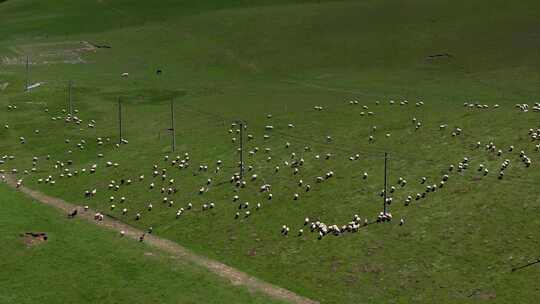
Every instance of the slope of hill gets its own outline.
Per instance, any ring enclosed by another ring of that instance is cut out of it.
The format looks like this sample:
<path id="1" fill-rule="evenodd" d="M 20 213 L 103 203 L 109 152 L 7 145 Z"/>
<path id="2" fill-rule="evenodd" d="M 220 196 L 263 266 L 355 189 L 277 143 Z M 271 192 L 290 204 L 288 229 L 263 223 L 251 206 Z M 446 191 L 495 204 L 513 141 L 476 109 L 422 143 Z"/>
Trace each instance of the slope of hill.
<path id="1" fill-rule="evenodd" d="M 461 3 L 446 1 L 158 1 L 63 1 L 53 6 L 47 1 L 11 0 L 0 5 L 0 83 L 10 83 L 0 94 L 0 106 L 17 105 L 0 113 L 0 123 L 9 125 L 0 131 L 0 154 L 16 156 L 0 165 L 7 172 L 16 167 L 26 186 L 82 204 L 87 204 L 142 229 L 153 226 L 157 234 L 272 283 L 327 304 L 347 301 L 453 303 L 489 298 L 504 304 L 518 295 L 525 302 L 533 302 L 540 291 L 529 283 L 539 279 L 538 267 L 510 274 L 510 269 L 537 257 L 538 220 L 523 218 L 539 209 L 538 141 L 531 136 L 539 126 L 538 113 L 531 111 L 539 93 L 540 2 L 476 1 Z M 342 226 L 350 222 L 355 214 L 372 222 L 382 209 L 383 153 L 389 152 L 389 174 L 394 222 L 368 226 L 355 233 L 326 236 L 321 240 L 304 225 L 304 218 Z M 245 151 L 247 186 L 237 187 L 228 181 L 237 170 L 239 135 L 234 120 L 247 120 Z M 67 123 L 67 81 L 73 80 L 72 101 L 82 124 Z M 169 100 L 175 101 L 177 151 L 171 152 Z M 123 98 L 123 137 L 130 142 L 118 148 L 117 98 Z M 30 57 L 30 83 L 44 83 L 30 93 L 21 92 L 25 84 L 25 58 Z M 26 175 L 22 171 L 31 169 L 33 156 L 38 157 L 36 172 Z M 259 187 L 271 183 L 272 200 Z M 531 110 L 524 113 L 514 105 L 528 103 Z M 98 190 L 93 199 L 84 198 L 84 191 Z M 510 164 L 500 179 L 499 173 L 506 158 Z M 291 228 L 287 237 L 280 233 L 283 224 Z M 127 178 L 133 181 L 131 185 L 114 186 Z M 316 182 L 332 170 L 335 177 Z M 295 174 L 292 163 L 304 161 Z M 459 162 L 471 164 L 458 173 Z M 216 207 L 203 211 L 203 205 L 212 203 Z M 180 160 L 191 164 L 180 170 Z M 409 182 L 398 186 L 399 176 Z M 533 162 L 527 168 L 524 155 Z M 44 183 L 49 176 L 57 184 Z M 439 190 L 444 175 L 450 176 Z M 168 187 L 179 190 L 167 195 Z M 88 173 L 96 163 L 96 174 Z M 414 199 L 426 191 L 426 198 Z M 246 201 L 250 207 L 238 209 Z"/>

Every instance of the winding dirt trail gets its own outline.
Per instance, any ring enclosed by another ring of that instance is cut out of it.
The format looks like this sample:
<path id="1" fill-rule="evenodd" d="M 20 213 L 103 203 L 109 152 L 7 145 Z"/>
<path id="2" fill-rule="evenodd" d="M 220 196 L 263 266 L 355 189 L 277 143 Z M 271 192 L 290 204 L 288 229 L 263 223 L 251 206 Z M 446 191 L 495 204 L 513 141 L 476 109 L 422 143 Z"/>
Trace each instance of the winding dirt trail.
<path id="1" fill-rule="evenodd" d="M 219 262 L 196 254 L 176 243 L 153 235 L 146 234 L 144 238 L 145 243 L 157 248 L 182 259 L 203 267 L 223 278 L 229 280 L 233 285 L 246 287 L 251 291 L 262 293 L 272 298 L 298 304 L 314 304 L 318 302 L 298 295 L 290 291 L 274 285 L 267 283 L 236 269 Z M 142 231 L 112 218 L 106 216 L 103 221 L 99 222 L 94 220 L 95 211 L 91 210 L 85 211 L 83 207 L 69 203 L 61 199 L 49 196 L 43 193 L 22 186 L 18 188 L 16 186 L 16 180 L 10 176 L 6 176 L 6 184 L 17 190 L 42 203 L 53 206 L 65 212 L 67 214 L 75 209 L 79 210 L 77 216 L 97 225 L 103 227 L 120 232 L 122 229 L 125 233 L 125 236 L 138 240 L 143 233 Z"/>

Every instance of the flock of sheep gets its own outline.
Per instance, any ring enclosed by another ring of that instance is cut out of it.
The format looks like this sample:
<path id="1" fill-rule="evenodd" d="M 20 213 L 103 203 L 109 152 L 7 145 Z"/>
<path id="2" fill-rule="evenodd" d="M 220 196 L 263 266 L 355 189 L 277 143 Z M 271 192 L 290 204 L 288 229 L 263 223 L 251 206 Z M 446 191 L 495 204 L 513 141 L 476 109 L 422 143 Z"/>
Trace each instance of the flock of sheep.
<path id="1" fill-rule="evenodd" d="M 193 202 L 180 202 L 177 194 L 192 191 L 200 196 L 199 201 L 205 201 L 198 207 L 203 212 L 216 209 L 218 202 L 205 200 L 205 195 L 220 178 L 224 162 L 218 159 L 212 164 L 193 165 L 190 153 L 186 152 L 178 155 L 166 155 L 137 176 L 109 180 L 105 188 L 90 187 L 84 191 L 84 197 L 90 201 L 100 191 L 107 192 L 109 208 L 96 213 L 94 218 L 100 222 L 108 212 L 114 212 L 119 209 L 124 217 L 130 217 L 137 221 L 156 208 L 168 208 L 172 217 L 179 219 L 196 208 Z M 247 152 L 248 157 L 254 157 L 262 152 L 266 161 L 272 163 L 273 170 L 264 174 L 277 174 L 285 170 L 286 177 L 297 189 L 289 199 L 294 202 L 300 200 L 303 193 L 309 192 L 316 187 L 321 188 L 338 173 L 331 169 L 309 177 L 301 174 L 306 163 L 328 160 L 336 157 L 333 153 L 315 154 L 313 158 L 303 158 L 300 151 L 292 151 L 291 142 L 285 142 L 282 148 L 290 151 L 289 158 L 274 161 L 271 147 L 260 148 L 251 144 L 256 142 L 254 134 L 247 134 L 246 141 L 251 147 Z M 264 200 L 271 201 L 274 193 L 279 193 L 280 189 L 275 189 L 261 174 L 249 161 L 233 165 L 234 170 L 228 180 L 237 194 L 231 197 L 233 208 L 237 208 L 234 219 L 247 218 L 263 208 Z M 0 174 L 9 173 L 20 175 L 16 187 L 22 186 L 24 179 L 35 173 L 38 165 L 49 166 L 55 172 L 43 177 L 35 177 L 36 183 L 54 185 L 59 181 L 77 177 L 83 174 L 94 174 L 100 168 L 115 168 L 121 166 L 117 162 L 103 161 L 104 154 L 99 152 L 96 156 L 97 161 L 84 168 L 74 169 L 72 160 L 56 160 L 50 154 L 44 157 L 32 156 L 32 168 L 20 172 L 16 167 L 9 170 L 3 168 L 15 159 L 15 155 L 5 155 L 0 158 Z M 353 233 L 373 223 L 391 222 L 394 216 L 388 211 L 382 211 L 378 214 L 361 216 L 352 213 L 348 222 L 337 224 L 328 224 L 321 221 L 322 215 L 315 219 L 305 218 L 297 224 L 297 235 L 302 236 L 308 231 L 316 234 L 319 240 L 328 235 L 337 236 L 346 233 Z M 412 182 L 425 187 L 423 191 L 415 191 L 405 194 L 404 206 L 408 206 L 416 201 L 425 200 L 435 192 L 444 191 L 445 185 L 452 179 L 451 175 L 460 176 L 471 167 L 471 162 L 468 157 L 463 157 L 459 163 L 448 165 L 445 174 L 429 182 L 427 176 Z M 473 144 L 474 149 L 483 149 L 488 153 L 501 157 L 503 154 L 508 157 L 502 161 L 498 170 L 498 179 L 503 179 L 507 168 L 518 165 L 510 158 L 512 153 L 516 153 L 524 167 L 530 168 L 533 162 L 524 150 L 516 151 L 513 146 L 503 148 L 490 141 L 484 145 L 480 142 Z M 144 208 L 130 210 L 129 205 L 130 198 L 114 195 L 121 189 L 129 193 L 129 187 L 142 187 L 153 194 L 154 200 L 146 203 Z M 199 173 L 211 172 L 212 176 L 207 178 L 197 189 L 180 189 L 180 182 L 175 177 L 177 170 L 190 170 Z M 409 184 L 405 177 L 399 177 L 396 183 L 378 193 L 382 197 L 386 197 L 385 205 L 389 208 L 394 202 L 393 196 L 398 192 L 408 192 Z M 255 203 L 240 200 L 240 195 L 249 184 L 254 184 L 259 193 L 260 201 Z M 68 114 L 64 108 L 62 115 L 50 117 L 54 121 L 59 120 L 78 125 L 85 121 L 76 115 Z M 242 133 L 239 124 L 233 122 L 228 130 L 234 149 L 238 143 Z M 83 139 L 74 144 L 67 138 L 63 141 L 71 147 L 82 150 L 90 143 Z M 528 130 L 529 138 L 535 143 L 540 141 L 540 128 Z M 274 129 L 274 125 L 269 124 L 264 127 L 263 141 L 270 138 Z M 95 142 L 97 146 L 112 144 L 111 138 L 96 137 Z M 489 109 L 491 106 L 475 103 L 465 103 L 466 108 Z M 485 164 L 478 164 L 477 171 L 484 176 L 490 172 Z M 289 236 L 291 228 L 285 223 L 279 230 L 282 235 Z M 414 116 L 412 120 L 414 130 L 419 130 L 424 125 Z M 451 131 L 452 136 L 460 136 L 464 130 L 457 127 Z M 344 158 L 353 161 L 361 158 L 358 153 Z M 96 129 L 96 120 L 90 120 L 86 127 Z M 521 111 L 528 111 L 528 104 L 516 105 Z M 21 135 L 18 139 L 20 144 L 28 144 L 27 139 Z M 366 106 L 362 106 L 368 115 L 376 115 Z M 8 111 L 17 111 L 16 105 L 8 105 Z M 370 176 L 367 172 L 362 172 L 361 178 L 365 180 Z M 540 104 L 536 104 L 531 108 L 535 111 L 540 111 Z M 326 136 L 326 142 L 331 144 L 334 139 L 330 136 Z M 323 111 L 325 107 L 315 106 L 315 111 Z M 404 100 L 398 103 L 402 106 L 408 105 L 408 101 Z M 420 101 L 414 104 L 418 107 L 424 106 L 424 102 Z M 443 123 L 438 129 L 444 130 L 449 126 Z M 303 152 L 311 151 L 313 147 L 305 146 Z M 360 103 L 353 99 L 349 104 L 355 106 Z M 289 123 L 286 128 L 291 129 L 295 128 L 295 124 Z M 540 152 L 540 143 L 535 145 L 535 150 Z M 403 225 L 406 219 L 400 218 L 399 225 Z M 368 139 L 372 143 L 375 139 L 372 134 Z M 121 144 L 128 144 L 128 140 L 122 139 Z M 271 122 L 272 115 L 268 114 L 267 119 Z M 285 196 L 280 196 L 280 200 L 287 200 Z M 9 125 L 5 123 L 5 128 L 9 130 Z M 115 147 L 120 147 L 120 143 L 115 143 Z M 88 210 L 89 206 L 84 206 L 84 211 Z M 392 135 L 387 131 L 386 138 Z M 499 108 L 498 104 L 490 108 Z M 373 201 L 380 201 L 375 196 Z M 33 132 L 38 135 L 39 129 Z M 153 231 L 151 226 L 147 232 Z M 378 127 L 373 126 L 373 132 Z M 68 155 L 74 152 L 70 149 Z M 246 132 L 247 125 L 243 124 Z M 393 100 L 390 105 L 396 104 Z"/>

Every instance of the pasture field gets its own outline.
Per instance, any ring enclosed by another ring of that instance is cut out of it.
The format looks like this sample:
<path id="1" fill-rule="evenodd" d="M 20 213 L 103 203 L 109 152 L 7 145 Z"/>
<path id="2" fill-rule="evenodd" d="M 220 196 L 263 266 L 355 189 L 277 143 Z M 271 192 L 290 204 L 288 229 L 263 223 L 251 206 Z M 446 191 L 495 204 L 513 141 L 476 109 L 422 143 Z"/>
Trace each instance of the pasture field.
<path id="1" fill-rule="evenodd" d="M 217 279 L 205 271 L 183 261 L 176 259 L 150 247 L 128 239 L 121 238 L 109 231 L 104 231 L 81 220 L 69 219 L 56 210 L 29 199 L 1 184 L 0 191 L 2 198 L 0 205 L 3 220 L 0 224 L 2 247 L 2 255 L 0 280 L 2 287 L 0 294 L 1 303 L 135 303 L 149 303 L 158 298 L 163 303 L 270 303 L 275 301 L 237 287 L 231 288 L 227 282 Z M 27 232 L 46 232 L 48 237 L 46 241 L 32 240 L 19 236 Z"/>
<path id="2" fill-rule="evenodd" d="M 533 303 L 539 295 L 540 270 L 536 265 L 511 273 L 512 268 L 538 259 L 540 195 L 539 142 L 530 136 L 540 127 L 539 112 L 523 112 L 514 105 L 538 103 L 540 72 L 540 4 L 536 1 L 421 1 L 264 1 L 59 1 L 7 0 L 0 4 L 0 127 L 0 155 L 16 156 L 0 165 L 8 175 L 15 167 L 25 186 L 98 210 L 143 230 L 153 226 L 154 233 L 266 281 L 322 303 L 419 303 L 514 302 Z M 363 226 L 354 233 L 328 234 L 321 239 L 304 224 L 304 218 L 342 227 L 356 214 L 372 223 L 382 209 L 384 153 L 389 153 L 388 176 L 393 221 Z M 238 120 L 245 120 L 245 187 L 238 187 L 229 180 L 238 170 Z M 67 122 L 67 82 L 72 80 L 72 102 L 81 123 Z M 175 105 L 176 152 L 171 152 L 169 101 Z M 118 146 L 117 98 L 122 97 L 123 138 L 129 142 Z M 43 83 L 36 89 L 25 93 L 25 55 L 30 56 L 30 83 Z M 137 256 L 136 246 L 127 244 L 118 249 Z M 438 189 L 416 200 L 429 184 Z M 499 179 L 501 164 L 507 159 L 510 164 Z M 259 191 L 263 184 L 271 184 L 270 192 Z M 97 195 L 86 199 L 84 192 L 95 190 Z M 291 229 L 287 236 L 280 232 L 284 224 Z M 520 150 L 532 163 L 527 168 Z M 439 186 L 444 174 L 449 176 L 443 187 Z M 408 181 L 406 186 L 397 184 L 400 177 Z M 316 181 L 331 171 L 334 176 Z M 109 242 L 124 242 L 108 235 Z M 190 166 L 179 167 L 181 159 Z M 203 211 L 212 202 L 216 207 Z M 88 173 L 95 163 L 96 173 Z"/>

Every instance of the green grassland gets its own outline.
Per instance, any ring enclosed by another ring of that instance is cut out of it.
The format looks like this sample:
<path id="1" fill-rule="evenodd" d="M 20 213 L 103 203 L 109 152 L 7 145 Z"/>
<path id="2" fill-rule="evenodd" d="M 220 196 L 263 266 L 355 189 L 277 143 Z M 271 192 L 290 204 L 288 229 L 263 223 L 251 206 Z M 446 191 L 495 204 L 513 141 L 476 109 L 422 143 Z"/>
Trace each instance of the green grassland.
<path id="1" fill-rule="evenodd" d="M 231 288 L 227 282 L 218 279 L 204 270 L 130 239 L 119 238 L 114 232 L 105 231 L 81 220 L 71 220 L 52 208 L 31 200 L 1 185 L 0 190 L 2 197 L 0 204 L 2 219 L 0 226 L 2 247 L 0 302 L 6 303 L 152 303 L 157 301 L 164 303 L 268 303 L 273 301 L 237 287 Z M 48 234 L 47 241 L 29 246 L 19 235 L 28 232 L 44 232 Z"/>
<path id="2" fill-rule="evenodd" d="M 17 58 L 32 57 L 30 81 L 46 83 L 31 93 L 24 93 L 24 64 L 0 64 L 0 83 L 10 82 L 0 94 L 0 124 L 9 124 L 9 129 L 0 129 L 0 153 L 17 157 L 0 166 L 7 171 L 30 169 L 32 156 L 39 156 L 36 173 L 20 176 L 26 185 L 80 204 L 86 204 L 142 229 L 153 225 L 155 233 L 260 278 L 323 303 L 363 302 L 368 303 L 463 303 L 489 299 L 493 302 L 532 302 L 540 295 L 538 266 L 510 274 L 510 269 L 538 256 L 538 213 L 540 206 L 538 154 L 527 130 L 540 127 L 538 113 L 518 111 L 513 104 L 537 102 L 540 60 L 540 4 L 534 1 L 421 1 L 159 1 L 32 1 L 10 0 L 0 4 L 0 57 Z M 305 217 L 343 226 L 356 214 L 373 220 L 382 208 L 383 152 L 389 152 L 389 182 L 395 186 L 400 176 L 408 180 L 407 187 L 397 187 L 391 209 L 396 220 L 389 224 L 368 225 L 357 233 L 319 239 L 302 225 Z M 254 139 L 246 142 L 246 151 L 260 148 L 252 157 L 246 153 L 247 177 L 257 173 L 258 179 L 239 190 L 228 182 L 236 170 L 238 142 L 232 143 L 231 122 L 244 119 Z M 430 184 L 437 184 L 450 166 L 468 156 L 471 166 L 462 173 L 452 172 L 445 187 L 405 207 L 405 198 L 426 189 L 418 180 L 425 175 Z M 158 177 L 152 178 L 152 164 L 166 169 L 180 191 L 169 197 L 176 202 L 172 208 L 163 203 L 159 188 L 169 186 Z M 73 101 L 83 123 L 78 126 L 50 116 L 65 117 L 67 81 L 74 80 Z M 99 165 L 96 173 L 60 178 L 61 169 L 52 167 L 56 161 L 72 160 L 71 170 L 89 169 L 94 162 Z M 130 143 L 117 149 L 117 97 L 123 97 L 124 136 Z M 170 153 L 169 100 L 175 99 L 177 153 Z M 234 219 L 239 204 L 231 201 L 234 195 L 240 195 L 240 202 L 262 203 L 260 211 L 251 207 L 251 217 Z M 183 156 L 188 151 L 191 167 L 181 170 L 162 159 L 164 155 Z M 293 152 L 306 161 L 296 176 L 285 164 Z M 116 191 L 106 190 L 110 181 L 131 178 L 135 182 Z M 81 51 L 72 51 L 82 41 L 112 47 Z M 503 180 L 497 179 L 499 166 L 506 158 L 512 162 Z M 48 58 L 71 60 L 75 55 L 86 63 L 42 63 Z M 263 183 L 272 184 L 272 201 L 258 191 Z M 491 142 L 505 152 L 500 156 L 486 151 L 483 146 Z M 526 168 L 518 157 L 521 149 L 532 159 L 532 167 Z M 191 202 L 195 208 L 176 219 L 176 211 Z M 489 109 L 466 108 L 464 101 L 491 105 Z M 319 184 L 315 178 L 333 170 L 336 176 Z M 83 192 L 97 187 L 98 193 L 93 199 L 84 199 Z M 50 175 L 54 176 L 56 186 L 36 182 Z M 208 192 L 200 195 L 199 191 L 209 177 L 213 180 Z M 309 193 L 296 185 L 300 179 L 313 187 Z M 491 170 L 486 177 L 476 170 L 481 163 Z M 280 234 L 282 224 L 292 227 L 287 238 Z M 215 202 L 213 210 L 201 211 L 202 203 Z M 115 196 L 117 208 L 110 211 L 109 196 Z M 215 174 L 216 160 L 223 160 L 222 170 Z M 98 147 L 96 137 L 112 139 Z M 450 135 L 457 126 L 464 131 L 459 136 Z M 104 166 L 107 161 L 120 163 L 117 168 Z M 96 120 L 96 129 L 85 126 L 92 119 Z M 208 165 L 208 172 L 198 172 L 199 165 Z M 413 116 L 423 125 L 415 131 Z M 82 139 L 86 141 L 82 150 L 75 145 Z M 295 236 L 301 227 L 306 231 L 302 237 Z M 139 222 L 133 218 L 136 212 L 143 214 Z M 18 105 L 16 110 L 7 111 L 7 105 Z M 122 215 L 121 208 L 129 208 L 127 217 Z M 398 226 L 398 218 L 405 218 L 405 225 Z M 358 161 L 348 158 L 360 154 Z M 155 208 L 147 212 L 148 202 Z M 294 192 L 301 196 L 293 202 Z M 354 98 L 359 105 L 348 104 Z M 146 175 L 142 183 L 136 177 Z"/>

